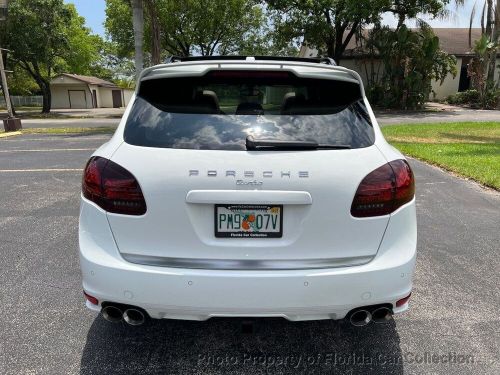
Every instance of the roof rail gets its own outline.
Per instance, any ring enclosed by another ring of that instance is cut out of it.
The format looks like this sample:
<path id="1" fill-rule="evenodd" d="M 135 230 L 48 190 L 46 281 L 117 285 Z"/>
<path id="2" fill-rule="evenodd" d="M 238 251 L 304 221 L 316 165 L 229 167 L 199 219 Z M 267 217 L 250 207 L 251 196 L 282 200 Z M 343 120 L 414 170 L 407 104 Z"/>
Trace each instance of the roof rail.
<path id="1" fill-rule="evenodd" d="M 242 61 L 240 60 L 259 61 L 288 61 L 295 62 L 314 63 L 331 65 L 336 66 L 336 62 L 330 57 L 307 58 L 301 57 L 292 57 L 270 56 L 240 56 L 236 55 L 224 56 L 193 56 L 185 57 L 177 56 L 173 55 L 168 57 L 165 62 L 167 64 L 177 62 L 202 61 L 227 60 L 235 60 Z"/>

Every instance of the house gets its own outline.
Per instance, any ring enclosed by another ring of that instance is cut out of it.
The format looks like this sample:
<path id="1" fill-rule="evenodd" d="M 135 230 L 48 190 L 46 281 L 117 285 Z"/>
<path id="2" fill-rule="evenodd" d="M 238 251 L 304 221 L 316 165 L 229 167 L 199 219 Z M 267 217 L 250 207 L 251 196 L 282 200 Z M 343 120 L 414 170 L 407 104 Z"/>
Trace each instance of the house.
<path id="1" fill-rule="evenodd" d="M 127 105 L 133 93 L 133 89 L 123 89 L 111 82 L 95 77 L 64 73 L 53 78 L 50 83 L 52 98 L 52 108 L 61 109 L 119 108 Z"/>
<path id="2" fill-rule="evenodd" d="M 460 91 L 464 91 L 470 88 L 470 80 L 467 75 L 467 68 L 470 61 L 474 55 L 469 45 L 469 28 L 433 28 L 435 35 L 439 37 L 441 49 L 450 54 L 456 56 L 456 60 L 457 75 L 448 74 L 443 83 L 435 81 L 432 82 L 432 86 L 433 92 L 430 99 L 443 99 Z M 354 70 L 359 73 L 366 87 L 369 75 L 371 75 L 373 65 L 375 74 L 380 76 L 382 73 L 382 62 L 378 59 L 369 59 L 359 40 L 353 37 L 347 47 L 342 59 L 338 64 L 347 68 Z M 299 53 L 301 57 L 316 57 L 318 53 L 317 49 L 310 48 L 306 45 L 302 45 Z M 471 34 L 472 44 L 481 37 L 481 29 L 473 28 Z M 499 78 L 500 69 L 497 67 L 495 75 L 495 79 Z"/>

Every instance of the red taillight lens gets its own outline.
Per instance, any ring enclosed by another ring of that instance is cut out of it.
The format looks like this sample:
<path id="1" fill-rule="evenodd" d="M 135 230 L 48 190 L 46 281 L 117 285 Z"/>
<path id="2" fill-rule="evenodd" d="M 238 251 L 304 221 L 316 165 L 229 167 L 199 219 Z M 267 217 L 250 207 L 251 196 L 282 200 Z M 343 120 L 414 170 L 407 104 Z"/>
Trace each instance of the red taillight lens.
<path id="1" fill-rule="evenodd" d="M 368 217 L 386 215 L 391 213 L 406 203 L 412 200 L 414 196 L 414 177 L 411 169 L 408 163 L 404 160 L 395 160 L 378 168 L 369 174 L 363 179 L 358 188 L 351 207 L 351 214 L 355 217 Z"/>
<path id="2" fill-rule="evenodd" d="M 100 157 L 92 157 L 87 164 L 84 173 L 82 187 L 84 197 L 92 201 L 108 212 L 131 215 L 141 215 L 145 213 L 147 208 L 142 191 L 135 177 L 128 171 L 119 165 L 107 159 Z"/>
<path id="3" fill-rule="evenodd" d="M 415 181 L 413 173 L 408 163 L 404 160 L 396 160 L 389 163 L 393 170 L 395 175 L 396 187 L 394 201 L 393 211 L 405 204 L 409 202 L 413 199 L 415 192 Z"/>
<path id="4" fill-rule="evenodd" d="M 396 302 L 396 307 L 399 307 L 405 305 L 407 303 L 411 296 L 411 292 L 408 296 L 401 299 Z"/>
<path id="5" fill-rule="evenodd" d="M 84 297 L 91 303 L 95 305 L 98 305 L 98 301 L 97 298 L 94 297 L 88 294 L 84 291 L 83 290 Z"/>

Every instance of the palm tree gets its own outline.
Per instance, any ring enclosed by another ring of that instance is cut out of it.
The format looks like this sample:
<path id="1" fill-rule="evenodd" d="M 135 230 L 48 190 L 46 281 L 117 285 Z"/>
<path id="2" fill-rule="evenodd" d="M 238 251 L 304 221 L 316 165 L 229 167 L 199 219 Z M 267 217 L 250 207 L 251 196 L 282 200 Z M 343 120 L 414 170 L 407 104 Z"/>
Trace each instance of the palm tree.
<path id="1" fill-rule="evenodd" d="M 496 68 L 496 55 L 497 55 L 500 33 L 500 0 L 485 0 L 481 12 L 481 20 L 482 38 L 489 42 L 490 46 L 489 57 L 485 63 L 486 67 L 485 72 L 487 76 L 485 77 L 487 81 L 493 82 Z M 476 7 L 477 3 L 475 3 L 470 16 L 469 39 L 469 44 L 472 48 L 471 32 L 472 26 L 476 13 Z"/>
<path id="2" fill-rule="evenodd" d="M 133 22 L 134 34 L 135 56 L 135 61 L 136 77 L 138 78 L 143 68 L 144 60 L 143 48 L 144 34 L 144 23 L 143 0 L 132 0 Z"/>
<path id="3" fill-rule="evenodd" d="M 494 80 L 494 78 L 496 67 L 496 59 L 499 48 L 500 30 L 500 0 L 496 0 L 496 5 L 490 1 L 490 12 L 491 20 L 490 18 L 491 30 L 491 42 L 494 43 L 494 49 L 490 56 L 490 62 L 488 79 L 492 81 Z"/>

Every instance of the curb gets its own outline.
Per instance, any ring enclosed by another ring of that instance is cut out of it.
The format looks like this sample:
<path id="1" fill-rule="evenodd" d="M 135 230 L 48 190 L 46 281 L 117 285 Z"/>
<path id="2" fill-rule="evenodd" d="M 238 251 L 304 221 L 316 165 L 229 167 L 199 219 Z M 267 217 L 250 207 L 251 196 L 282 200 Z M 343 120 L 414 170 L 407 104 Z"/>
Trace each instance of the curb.
<path id="1" fill-rule="evenodd" d="M 0 138 L 4 138 L 13 136 L 22 135 L 22 132 L 20 131 L 13 131 L 15 132 L 10 132 L 0 133 Z"/>

